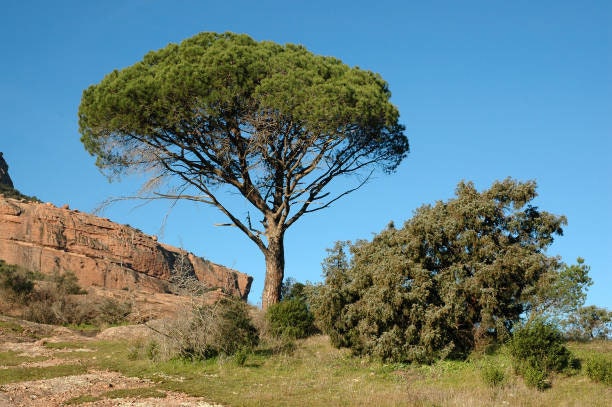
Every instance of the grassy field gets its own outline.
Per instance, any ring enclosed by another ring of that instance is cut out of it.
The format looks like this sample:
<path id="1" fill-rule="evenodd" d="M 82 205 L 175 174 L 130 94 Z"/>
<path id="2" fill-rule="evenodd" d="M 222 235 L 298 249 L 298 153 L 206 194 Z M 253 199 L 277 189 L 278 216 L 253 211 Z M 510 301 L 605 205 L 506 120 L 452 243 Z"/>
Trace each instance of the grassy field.
<path id="1" fill-rule="evenodd" d="M 612 397 L 612 387 L 592 381 L 584 374 L 584 369 L 553 376 L 551 388 L 543 391 L 527 388 L 520 377 L 513 373 L 508 357 L 502 352 L 492 356 L 475 356 L 466 362 L 442 361 L 430 366 L 387 364 L 353 357 L 346 351 L 332 348 L 325 336 L 316 336 L 295 343 L 295 346 L 263 346 L 242 358 L 218 358 L 202 362 L 194 362 L 178 360 L 159 362 L 150 359 L 154 347 L 146 341 L 100 341 L 92 340 L 45 344 L 46 349 L 57 351 L 52 357 L 63 359 L 61 364 L 42 367 L 28 367 L 20 366 L 27 358 L 14 352 L 0 352 L 0 385 L 13 382 L 71 375 L 93 370 L 115 370 L 125 375 L 149 379 L 155 383 L 153 388 L 143 389 L 144 397 L 166 391 L 174 391 L 202 397 L 220 404 L 232 406 L 362 406 L 596 406 L 608 406 Z M 579 359 L 584 360 L 595 356 L 612 359 L 612 341 L 581 343 L 573 343 L 568 346 Z M 482 376 L 491 365 L 495 367 L 500 380 L 494 384 Z M 91 400 L 87 396 L 71 401 L 72 406 Z M 88 352 L 61 352 L 65 349 L 82 348 L 88 348 Z M 31 361 L 40 361 L 42 357 L 38 356 Z"/>

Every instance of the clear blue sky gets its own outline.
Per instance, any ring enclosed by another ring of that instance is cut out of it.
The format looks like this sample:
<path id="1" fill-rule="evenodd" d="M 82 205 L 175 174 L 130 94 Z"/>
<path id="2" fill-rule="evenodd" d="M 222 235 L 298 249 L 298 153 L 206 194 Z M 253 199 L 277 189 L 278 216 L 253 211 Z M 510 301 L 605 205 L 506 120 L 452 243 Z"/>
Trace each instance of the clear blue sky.
<path id="1" fill-rule="evenodd" d="M 597 1 L 495 1 L 399 1 L 259 1 L 153 0 L 55 1 L 3 0 L 0 15 L 0 146 L 17 189 L 58 205 L 66 203 L 83 211 L 92 211 L 107 197 L 133 194 L 140 184 L 131 179 L 109 184 L 81 145 L 77 128 L 77 111 L 83 89 L 99 81 L 110 71 L 137 63 L 145 53 L 204 31 L 247 33 L 257 40 L 302 44 L 315 53 L 338 57 L 346 63 L 380 73 L 388 82 L 411 143 L 411 153 L 394 176 L 381 175 L 328 210 L 305 216 L 288 231 L 286 275 L 301 281 L 320 281 L 322 259 L 336 240 L 369 239 L 392 220 L 400 226 L 420 204 L 451 198 L 459 180 L 472 180 L 481 191 L 495 180 L 511 176 L 519 180 L 535 179 L 539 186 L 538 207 L 553 213 L 566 215 L 570 223 L 548 252 L 571 263 L 581 255 L 591 267 L 594 283 L 586 302 L 612 309 L 612 158 L 612 1 Z M 236 229 L 212 226 L 227 220 L 214 209 L 181 202 L 168 214 L 167 202 L 140 207 L 133 202 L 113 205 L 103 215 L 119 223 L 128 223 L 171 244 L 255 276 L 250 302 L 260 302 L 265 263 L 257 248 Z M 160 230 L 167 214 L 165 229 Z"/>

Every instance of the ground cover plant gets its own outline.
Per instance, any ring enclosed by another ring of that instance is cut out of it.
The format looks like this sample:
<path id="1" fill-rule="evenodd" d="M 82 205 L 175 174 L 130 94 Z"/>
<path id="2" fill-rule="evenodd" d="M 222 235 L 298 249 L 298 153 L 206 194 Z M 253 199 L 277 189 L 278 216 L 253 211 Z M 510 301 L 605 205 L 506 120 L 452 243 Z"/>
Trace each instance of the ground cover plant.
<path id="1" fill-rule="evenodd" d="M 248 354 L 244 363 L 237 363 L 235 358 L 222 355 L 204 360 L 189 360 L 178 358 L 167 360 L 154 360 L 145 353 L 134 354 L 133 346 L 146 346 L 146 342 L 128 338 L 112 341 L 86 339 L 55 343 L 50 342 L 43 347 L 54 352 L 52 358 L 63 361 L 62 365 L 26 369 L 18 364 L 24 361 L 13 352 L 0 351 L 1 365 L 0 390 L 12 382 L 54 377 L 69 377 L 74 374 L 116 371 L 126 376 L 147 379 L 147 387 L 120 390 L 107 389 L 95 394 L 85 394 L 73 397 L 70 404 L 77 405 L 84 402 L 121 397 L 149 397 L 162 399 L 166 393 L 179 392 L 229 406 L 296 405 L 323 406 L 371 405 L 384 406 L 415 406 L 514 405 L 529 406 L 552 405 L 575 405 L 606 406 L 612 391 L 610 385 L 591 379 L 584 368 L 572 374 L 553 373 L 554 386 L 542 392 L 526 385 L 524 379 L 513 372 L 511 355 L 503 350 L 488 355 L 474 354 L 464 361 L 442 360 L 429 365 L 386 363 L 374 359 L 355 357 L 346 349 L 337 349 L 331 346 L 327 337 L 320 334 L 295 342 L 294 348 L 279 350 L 262 342 Z M 586 343 L 572 342 L 569 347 L 583 361 L 603 355 L 612 356 L 612 343 L 607 340 Z M 490 366 L 503 375 L 503 380 L 487 378 Z M 89 352 L 76 352 L 85 347 Z"/>

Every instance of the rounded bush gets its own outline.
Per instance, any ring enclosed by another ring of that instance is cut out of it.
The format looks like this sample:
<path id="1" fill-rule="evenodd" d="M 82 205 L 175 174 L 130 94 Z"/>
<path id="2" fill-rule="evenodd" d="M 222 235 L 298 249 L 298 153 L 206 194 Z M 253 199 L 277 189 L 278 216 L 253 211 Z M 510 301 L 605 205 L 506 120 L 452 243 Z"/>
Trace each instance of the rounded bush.
<path id="1" fill-rule="evenodd" d="M 304 338 L 310 335 L 313 331 L 314 317 L 304 302 L 297 299 L 289 299 L 270 306 L 266 314 L 266 318 L 269 324 L 271 332 L 274 335 L 295 339 Z"/>
<path id="2" fill-rule="evenodd" d="M 612 386 L 612 360 L 608 359 L 601 355 L 601 356 L 591 358 L 587 360 L 585 366 L 585 370 L 586 374 L 591 380 L 603 383 L 607 385 Z"/>
<path id="3" fill-rule="evenodd" d="M 523 376 L 527 385 L 542 390 L 550 385 L 546 380 L 550 372 L 554 371 L 559 372 L 569 367 L 572 356 L 564 344 L 564 339 L 560 330 L 554 325 L 541 320 L 535 320 L 521 327 L 515 331 L 509 345 L 510 354 L 513 358 L 515 371 Z"/>
<path id="4" fill-rule="evenodd" d="M 485 383 L 491 387 L 499 387 L 503 385 L 506 379 L 505 374 L 503 369 L 497 365 L 492 363 L 485 363 L 481 368 L 481 375 Z"/>

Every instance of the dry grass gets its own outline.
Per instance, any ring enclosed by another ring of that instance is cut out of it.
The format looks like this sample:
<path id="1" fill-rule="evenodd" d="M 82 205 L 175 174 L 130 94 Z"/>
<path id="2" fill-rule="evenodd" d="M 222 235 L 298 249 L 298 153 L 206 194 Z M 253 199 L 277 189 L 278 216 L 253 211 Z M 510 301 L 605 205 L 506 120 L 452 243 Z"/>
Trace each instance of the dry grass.
<path id="1" fill-rule="evenodd" d="M 543 392 L 528 388 L 523 384 L 522 379 L 514 375 L 506 356 L 502 354 L 491 357 L 491 362 L 501 365 L 507 377 L 502 386 L 492 387 L 485 383 L 480 370 L 481 359 L 465 362 L 443 361 L 430 366 L 386 365 L 378 362 L 355 358 L 346 351 L 331 348 L 326 337 L 316 336 L 297 342 L 295 349 L 272 354 L 264 348 L 248 356 L 243 366 L 236 365 L 231 358 L 220 358 L 198 363 L 175 361 L 156 363 L 144 360 L 133 361 L 129 366 L 114 365 L 125 374 L 136 374 L 156 380 L 159 388 L 183 392 L 196 396 L 203 396 L 220 403 L 235 406 L 292 406 L 297 405 L 320 406 L 345 406 L 362 405 L 385 406 L 540 406 L 544 405 L 567 406 L 607 406 L 612 396 L 612 389 L 590 380 L 583 374 L 554 376 L 552 388 Z M 612 349 L 611 342 L 597 345 L 608 350 Z M 586 347 L 586 354 L 593 351 Z"/>
<path id="2" fill-rule="evenodd" d="M 65 358 L 66 364 L 72 364 L 65 373 L 57 369 L 47 371 L 18 368 L 10 360 L 18 355 L 4 352 L 4 381 L 19 372 L 19 380 L 32 380 L 28 375 L 40 376 L 74 374 L 73 369 L 118 371 L 125 375 L 149 379 L 154 382 L 152 390 L 180 392 L 230 406 L 293 406 L 297 405 L 320 406 L 530 406 L 607 406 L 612 398 L 612 387 L 590 380 L 582 371 L 570 376 L 560 374 L 552 377 L 552 388 L 542 391 L 527 388 L 520 377 L 514 375 L 507 356 L 502 353 L 491 356 L 476 356 L 467 362 L 443 361 L 430 366 L 388 364 L 352 357 L 349 352 L 332 348 L 326 336 L 316 336 L 296 342 L 293 346 L 274 344 L 261 346 L 248 355 L 242 365 L 230 357 L 219 357 L 204 361 L 190 362 L 182 360 L 152 361 L 143 351 L 135 352 L 135 347 L 146 346 L 146 341 L 88 341 L 86 347 L 94 351 L 78 358 L 83 365 L 74 365 L 75 352 L 56 353 L 54 357 Z M 570 343 L 571 350 L 581 359 L 612 352 L 612 342 Z M 499 387 L 486 384 L 481 371 L 484 362 L 494 364 L 504 372 L 505 379 Z M 70 343 L 63 343 L 52 347 L 71 347 Z M 77 348 L 85 345 L 77 342 L 71 345 Z"/>

